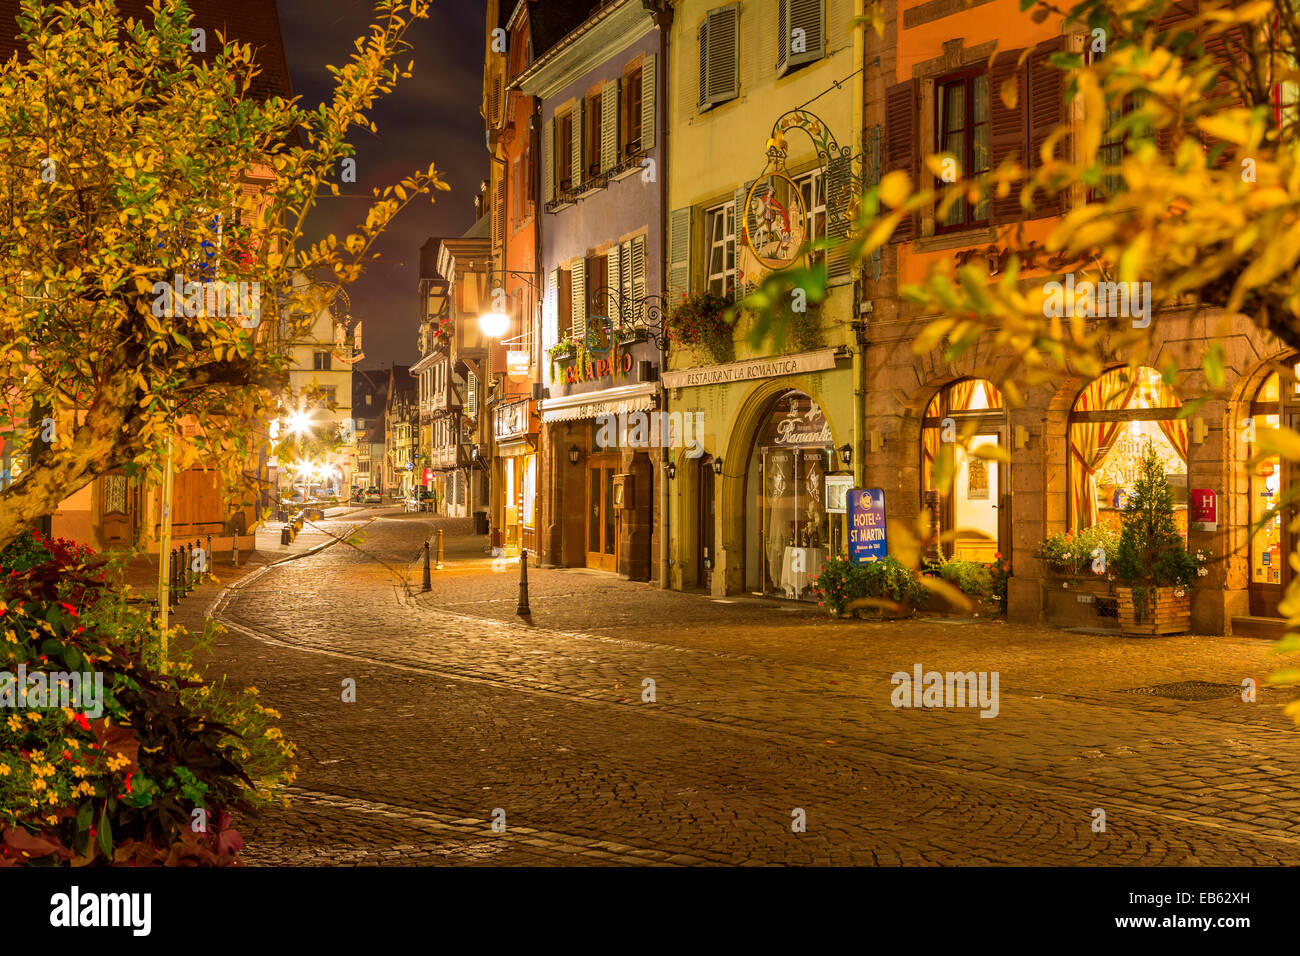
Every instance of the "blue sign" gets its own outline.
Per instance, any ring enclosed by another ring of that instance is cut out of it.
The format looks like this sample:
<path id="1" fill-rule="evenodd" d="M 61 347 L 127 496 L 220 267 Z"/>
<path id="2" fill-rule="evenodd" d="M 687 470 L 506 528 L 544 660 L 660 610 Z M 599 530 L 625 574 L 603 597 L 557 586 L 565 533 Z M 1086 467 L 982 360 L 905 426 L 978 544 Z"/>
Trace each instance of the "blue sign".
<path id="1" fill-rule="evenodd" d="M 884 558 L 887 553 L 885 501 L 883 489 L 869 489 L 853 489 L 849 491 L 848 503 L 849 521 L 849 552 L 852 559 L 859 564 Z"/>

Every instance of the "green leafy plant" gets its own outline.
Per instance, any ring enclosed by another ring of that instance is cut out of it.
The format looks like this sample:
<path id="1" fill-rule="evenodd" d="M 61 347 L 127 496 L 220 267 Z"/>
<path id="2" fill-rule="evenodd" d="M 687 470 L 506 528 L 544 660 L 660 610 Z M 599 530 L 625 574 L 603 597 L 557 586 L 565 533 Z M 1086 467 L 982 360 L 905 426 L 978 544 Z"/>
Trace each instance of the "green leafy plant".
<path id="1" fill-rule="evenodd" d="M 1043 563 L 1049 570 L 1074 577 L 1089 576 L 1099 572 L 1092 571 L 1096 551 L 1100 549 L 1108 562 L 1113 561 L 1119 547 L 1119 532 L 1111 526 L 1096 525 L 1076 532 L 1063 532 L 1048 537 L 1038 544 L 1038 554 Z"/>
<path id="2" fill-rule="evenodd" d="M 733 297 L 719 295 L 709 289 L 702 292 L 684 295 L 679 303 L 668 316 L 668 329 L 671 340 L 689 347 L 703 349 L 718 363 L 729 361 L 734 357 L 733 327 L 726 317 L 734 302 Z"/>
<path id="3" fill-rule="evenodd" d="M 19 700 L 0 723 L 0 864 L 227 864 L 235 862 L 243 841 L 231 825 L 234 813 L 252 813 L 294 778 L 293 747 L 272 723 L 279 715 L 258 703 L 256 692 L 205 682 L 189 651 L 169 663 L 165 675 L 150 662 L 158 642 L 157 627 L 147 610 L 111 590 L 90 549 L 71 549 L 25 533 L 0 554 L 0 669 L 16 674 L 90 673 L 104 690 L 99 700 Z M 41 549 L 46 559 L 32 563 Z"/>
<path id="4" fill-rule="evenodd" d="M 834 616 L 839 616 L 846 610 L 854 610 L 860 607 L 873 607 L 885 611 L 899 611 L 921 605 L 926 600 L 927 591 L 912 571 L 892 556 L 861 564 L 844 555 L 829 557 L 811 588 L 822 599 L 818 602 Z"/>
<path id="5" fill-rule="evenodd" d="M 1149 441 L 1144 447 L 1137 477 L 1122 516 L 1123 528 L 1113 566 L 1116 579 L 1125 586 L 1132 588 L 1136 618 L 1140 620 L 1145 617 L 1149 605 L 1158 599 L 1158 589 L 1166 587 L 1188 588 L 1198 574 L 1198 557 L 1188 552 L 1175 524 L 1173 496 L 1165 475 L 1163 462 Z"/>

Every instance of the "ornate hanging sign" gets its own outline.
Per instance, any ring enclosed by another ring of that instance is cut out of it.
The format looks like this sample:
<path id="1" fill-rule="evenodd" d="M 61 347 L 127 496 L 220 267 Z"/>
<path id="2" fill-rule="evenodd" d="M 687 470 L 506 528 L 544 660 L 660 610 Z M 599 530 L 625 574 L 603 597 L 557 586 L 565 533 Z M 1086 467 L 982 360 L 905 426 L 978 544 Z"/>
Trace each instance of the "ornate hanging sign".
<path id="1" fill-rule="evenodd" d="M 776 170 L 755 181 L 748 194 L 745 208 L 742 212 L 744 241 L 761 265 L 768 269 L 777 270 L 791 265 L 800 255 L 807 235 L 808 219 L 803 197 L 797 184 L 782 171 Z"/>

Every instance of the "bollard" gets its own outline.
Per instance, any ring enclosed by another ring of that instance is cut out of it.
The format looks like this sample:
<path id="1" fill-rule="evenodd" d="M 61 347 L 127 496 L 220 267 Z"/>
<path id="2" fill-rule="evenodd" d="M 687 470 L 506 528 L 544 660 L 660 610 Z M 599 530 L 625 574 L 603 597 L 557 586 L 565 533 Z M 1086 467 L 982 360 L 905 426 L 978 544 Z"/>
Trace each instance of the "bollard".
<path id="1" fill-rule="evenodd" d="M 520 555 L 520 567 L 519 600 L 516 612 L 517 616 L 527 617 L 531 615 L 529 604 L 527 577 L 527 568 L 528 552 L 524 548 Z"/>
<path id="2" fill-rule="evenodd" d="M 168 579 L 169 599 L 170 605 L 178 605 L 180 596 L 176 578 L 177 564 L 177 549 L 172 548 L 169 553 L 170 557 Z"/>
<path id="3" fill-rule="evenodd" d="M 184 546 L 184 564 L 182 570 L 185 589 L 187 593 L 194 588 L 193 563 L 192 557 L 193 551 L 193 546 L 190 542 L 186 542 Z"/>
<path id="4" fill-rule="evenodd" d="M 440 527 L 438 531 L 437 560 L 435 570 L 444 570 L 443 530 Z"/>
<path id="5" fill-rule="evenodd" d="M 239 554 L 238 549 L 237 532 L 232 534 L 232 565 L 237 568 L 239 564 Z"/>
<path id="6" fill-rule="evenodd" d="M 427 592 L 431 590 L 430 559 L 430 545 L 426 539 L 423 549 L 423 570 L 422 591 Z"/>
<path id="7" fill-rule="evenodd" d="M 281 539 L 281 546 L 287 546 L 290 542 L 291 531 L 290 527 L 287 523 L 282 526 Z"/>
<path id="8" fill-rule="evenodd" d="M 209 578 L 211 578 L 213 569 L 214 559 L 212 548 L 212 534 L 207 534 L 206 539 L 205 565 Z"/>

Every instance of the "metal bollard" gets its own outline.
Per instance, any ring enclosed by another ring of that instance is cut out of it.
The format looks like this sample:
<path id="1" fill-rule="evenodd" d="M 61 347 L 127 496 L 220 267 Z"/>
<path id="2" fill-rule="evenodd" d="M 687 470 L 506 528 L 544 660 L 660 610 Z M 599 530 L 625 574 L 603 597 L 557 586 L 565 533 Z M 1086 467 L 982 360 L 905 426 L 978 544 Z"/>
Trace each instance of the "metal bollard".
<path id="1" fill-rule="evenodd" d="M 193 569 L 193 563 L 192 559 L 193 547 L 192 543 L 186 542 L 184 546 L 184 563 L 182 571 L 185 588 L 187 593 L 194 588 Z"/>
<path id="2" fill-rule="evenodd" d="M 422 591 L 427 592 L 431 590 L 430 546 L 428 541 L 426 540 L 423 547 L 423 570 Z"/>
<path id="3" fill-rule="evenodd" d="M 517 616 L 527 617 L 531 615 L 529 604 L 527 574 L 528 551 L 524 548 L 520 555 L 520 567 L 519 600 L 516 612 Z"/>
<path id="4" fill-rule="evenodd" d="M 232 565 L 237 568 L 239 564 L 239 555 L 238 548 L 237 533 L 232 533 Z"/>
<path id="5" fill-rule="evenodd" d="M 177 549 L 173 548 L 169 553 L 170 558 L 168 579 L 169 601 L 171 605 L 178 605 L 180 596 L 177 581 L 176 573 L 177 569 Z"/>
<path id="6" fill-rule="evenodd" d="M 437 558 L 435 570 L 444 570 L 443 529 L 439 528 L 438 533 Z"/>
<path id="7" fill-rule="evenodd" d="M 212 578 L 212 567 L 214 563 L 214 558 L 212 548 L 212 535 L 208 534 L 206 537 L 205 566 L 209 578 Z"/>

